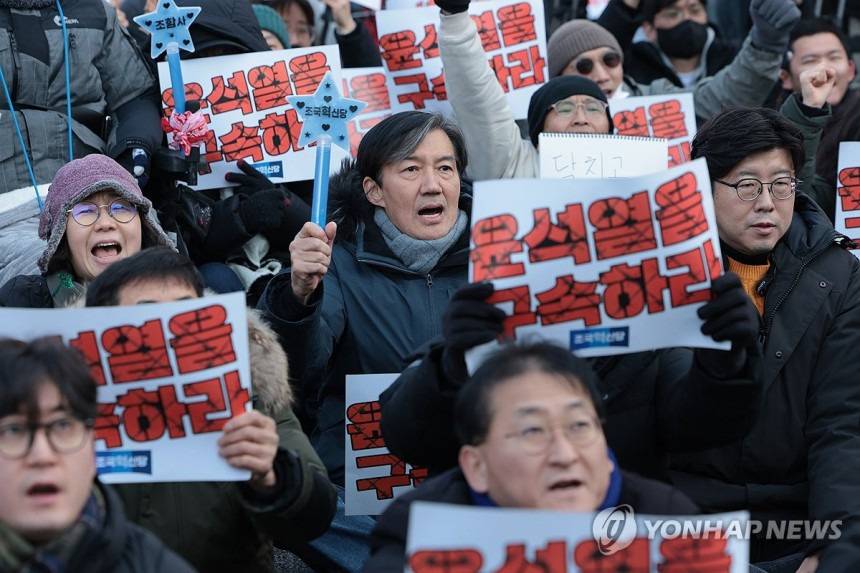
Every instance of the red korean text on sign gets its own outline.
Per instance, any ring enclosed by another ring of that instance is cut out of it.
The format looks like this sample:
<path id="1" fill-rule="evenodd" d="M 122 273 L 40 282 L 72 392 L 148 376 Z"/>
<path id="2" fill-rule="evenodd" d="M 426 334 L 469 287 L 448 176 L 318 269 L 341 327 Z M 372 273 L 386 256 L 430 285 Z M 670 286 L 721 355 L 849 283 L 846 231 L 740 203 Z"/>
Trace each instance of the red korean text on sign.
<path id="1" fill-rule="evenodd" d="M 394 78 L 395 85 L 416 85 L 416 91 L 398 94 L 397 98 L 400 103 L 411 103 L 414 109 L 426 109 L 426 101 L 434 99 L 434 95 L 425 73 L 422 72 L 414 74 L 398 76 Z"/>
<path id="2" fill-rule="evenodd" d="M 286 105 L 288 104 L 287 97 L 293 95 L 286 63 L 285 61 L 279 61 L 271 65 L 263 65 L 252 68 L 248 72 L 248 81 L 252 88 L 254 103 L 257 111 L 262 111 Z"/>
<path id="3" fill-rule="evenodd" d="M 495 55 L 490 60 L 490 65 L 503 89 L 506 93 L 511 90 L 544 83 L 545 60 L 540 54 L 539 46 L 532 46 L 504 55 Z"/>
<path id="4" fill-rule="evenodd" d="M 727 552 L 728 541 L 720 537 L 701 539 L 681 537 L 663 540 L 660 545 L 660 553 L 665 560 L 657 566 L 658 573 L 731 573 L 732 557 Z"/>
<path id="5" fill-rule="evenodd" d="M 534 552 L 535 558 L 532 560 L 527 557 L 527 553 L 532 554 L 527 549 L 525 545 L 520 543 L 507 545 L 505 552 L 505 563 L 494 573 L 567 573 L 566 554 L 566 541 L 550 541 L 545 548 L 539 548 Z"/>
<path id="6" fill-rule="evenodd" d="M 390 110 L 391 104 L 385 74 L 381 73 L 372 73 L 370 74 L 362 75 L 351 78 L 349 86 L 349 93 L 351 98 L 366 102 L 367 105 L 361 114 L 367 114 L 379 111 Z"/>
<path id="7" fill-rule="evenodd" d="M 843 212 L 847 214 L 853 213 L 857 213 L 857 216 L 846 216 L 844 220 L 844 225 L 846 229 L 855 229 L 860 228 L 860 167 L 843 168 L 838 175 L 838 182 L 837 195 Z M 859 232 L 856 236 L 860 236 Z"/>
<path id="8" fill-rule="evenodd" d="M 587 327 L 601 324 L 600 305 L 601 296 L 596 292 L 598 282 L 577 282 L 572 275 L 565 275 L 556 278 L 555 286 L 546 291 L 535 294 L 539 303 L 537 310 L 542 325 L 548 325 L 567 322 L 575 320 L 582 320 Z"/>
<path id="9" fill-rule="evenodd" d="M 351 446 L 353 450 L 361 450 L 385 447 L 385 442 L 382 436 L 381 425 L 381 408 L 378 401 L 351 404 L 347 410 L 347 418 L 350 423 L 347 426 L 347 432 L 350 437 Z"/>
<path id="10" fill-rule="evenodd" d="M 644 107 L 640 107 L 633 110 L 617 112 L 613 116 L 613 120 L 616 130 L 616 134 L 626 136 L 650 137 L 649 127 L 646 115 L 646 111 Z"/>
<path id="11" fill-rule="evenodd" d="M 571 257 L 576 264 L 583 264 L 591 261 L 587 236 L 587 231 L 582 206 L 578 204 L 568 204 L 563 211 L 557 214 L 558 224 L 553 224 L 548 208 L 541 208 L 533 210 L 534 226 L 521 240 L 529 247 L 529 262 L 539 262 L 567 257 Z"/>
<path id="12" fill-rule="evenodd" d="M 439 58 L 439 49 L 437 36 L 437 32 L 435 24 L 428 24 L 424 26 L 424 38 L 419 45 L 421 47 L 424 59 Z"/>
<path id="13" fill-rule="evenodd" d="M 680 100 L 670 100 L 650 105 L 648 110 L 650 118 L 652 136 L 656 138 L 663 138 L 671 140 L 689 136 L 685 121 L 685 116 L 681 106 Z"/>
<path id="14" fill-rule="evenodd" d="M 263 147 L 268 155 L 275 156 L 281 155 L 291 151 L 297 151 L 301 148 L 298 143 L 300 138 L 303 124 L 298 118 L 297 112 L 293 109 L 288 109 L 283 114 L 269 113 L 260 121 L 259 126 L 262 131 L 262 139 Z"/>
<path id="15" fill-rule="evenodd" d="M 679 177 L 660 186 L 656 191 L 655 198 L 659 208 L 656 215 L 659 222 L 662 242 L 664 246 L 674 245 L 705 233 L 708 229 L 708 224 L 705 212 L 701 193 L 698 189 L 695 175 L 691 172 L 687 172 Z"/>
<path id="16" fill-rule="evenodd" d="M 241 122 L 236 122 L 231 125 L 231 130 L 226 134 L 219 137 L 224 158 L 228 161 L 237 161 L 241 159 L 250 160 L 254 162 L 263 161 L 262 139 L 259 133 L 259 126 L 249 126 L 245 125 Z"/>
<path id="17" fill-rule="evenodd" d="M 91 376 L 99 386 L 106 384 L 104 369 L 101 359 L 97 338 L 94 331 L 86 331 L 78 334 L 76 338 L 70 340 L 69 345 L 79 351 L 84 358 L 88 367 Z"/>
<path id="18" fill-rule="evenodd" d="M 382 52 L 382 56 L 387 66 L 389 71 L 399 71 L 420 68 L 422 64 L 421 60 L 415 58 L 421 48 L 417 45 L 415 33 L 410 30 L 404 30 L 383 35 L 379 40 L 379 45 Z"/>
<path id="19" fill-rule="evenodd" d="M 492 10 L 488 10 L 478 15 L 471 15 L 472 20 L 475 22 L 482 45 L 485 52 L 490 52 L 501 49 L 501 45 Z"/>
<path id="20" fill-rule="evenodd" d="M 414 573 L 480 573 L 483 563 L 483 557 L 480 551 L 476 549 L 457 549 L 453 550 L 425 550 L 417 551 L 409 557 L 409 566 Z"/>
<path id="21" fill-rule="evenodd" d="M 663 291 L 668 285 L 667 279 L 660 274 L 659 264 L 656 258 L 643 260 L 641 264 L 632 266 L 626 263 L 614 265 L 606 272 L 600 273 L 600 282 L 606 287 L 603 293 L 604 310 L 609 317 L 616 319 L 627 319 L 638 315 L 647 307 L 648 312 L 652 314 L 664 311 Z"/>
<path id="22" fill-rule="evenodd" d="M 315 52 L 308 54 L 296 57 L 290 60 L 289 66 L 292 81 L 295 87 L 295 93 L 298 95 L 305 95 L 314 93 L 325 75 L 331 71 L 330 67 L 327 62 L 327 58 L 325 52 Z"/>
<path id="23" fill-rule="evenodd" d="M 227 314 L 225 307 L 221 305 L 213 305 L 203 309 L 182 313 L 171 318 L 169 322 L 169 330 L 174 336 L 170 343 L 174 350 L 180 374 L 195 372 L 234 362 L 236 357 L 232 342 L 232 326 L 226 322 Z"/>
<path id="24" fill-rule="evenodd" d="M 208 101 L 203 98 L 203 89 L 201 84 L 197 83 L 188 83 L 184 85 L 186 104 L 188 106 L 198 105 L 200 109 L 208 108 Z M 162 101 L 166 109 L 165 116 L 169 117 L 174 110 L 173 88 L 168 88 L 162 92 Z"/>
<path id="25" fill-rule="evenodd" d="M 211 77 L 212 91 L 206 98 L 210 105 L 212 113 L 217 114 L 238 110 L 247 115 L 253 112 L 247 81 L 243 71 L 239 70 L 233 73 L 231 77 L 226 80 L 221 76 Z"/>
<path id="26" fill-rule="evenodd" d="M 621 572 L 630 573 L 650 573 L 650 563 L 649 540 L 645 538 L 636 538 L 630 545 L 607 556 L 599 550 L 597 542 L 592 540 L 580 543 L 574 550 L 574 560 L 579 569 L 580 573 L 617 573 Z"/>
<path id="27" fill-rule="evenodd" d="M 472 239 L 475 245 L 470 254 L 470 258 L 473 264 L 473 271 L 472 282 L 496 279 L 524 275 L 524 263 L 515 262 L 511 260 L 512 255 L 523 251 L 522 243 L 515 237 L 518 231 L 518 224 L 516 218 L 510 214 L 503 214 L 482 219 L 475 223 L 472 233 Z"/>
<path id="28" fill-rule="evenodd" d="M 647 191 L 642 191 L 626 199 L 615 197 L 598 200 L 591 204 L 588 211 L 588 219 L 596 229 L 594 238 L 598 260 L 619 257 L 656 248 L 657 244 L 653 226 L 649 196 Z"/>
<path id="29" fill-rule="evenodd" d="M 511 339 L 515 338 L 516 329 L 520 327 L 535 324 L 537 321 L 536 313 L 531 310 L 531 296 L 529 286 L 525 285 L 504 289 L 497 289 L 486 301 L 491 304 L 508 303 L 512 303 L 512 312 L 508 312 L 503 324 L 503 336 Z"/>
<path id="30" fill-rule="evenodd" d="M 516 4 L 504 6 L 499 9 L 497 13 L 500 31 L 503 38 L 503 42 L 506 47 L 537 40 L 537 34 L 535 26 L 535 18 L 531 10 L 531 5 L 526 2 Z"/>
<path id="31" fill-rule="evenodd" d="M 108 363 L 113 383 L 125 383 L 173 376 L 161 320 L 155 319 L 146 322 L 141 326 L 125 325 L 107 329 L 102 333 L 101 340 L 102 347 L 109 354 Z"/>
<path id="32" fill-rule="evenodd" d="M 394 487 L 418 486 L 427 476 L 427 469 L 413 467 L 408 473 L 406 469 L 406 463 L 392 453 L 363 456 L 356 458 L 356 464 L 359 469 L 379 467 L 388 467 L 388 475 L 377 477 L 356 479 L 356 487 L 357 491 L 375 491 L 378 500 L 385 500 L 394 498 Z"/>

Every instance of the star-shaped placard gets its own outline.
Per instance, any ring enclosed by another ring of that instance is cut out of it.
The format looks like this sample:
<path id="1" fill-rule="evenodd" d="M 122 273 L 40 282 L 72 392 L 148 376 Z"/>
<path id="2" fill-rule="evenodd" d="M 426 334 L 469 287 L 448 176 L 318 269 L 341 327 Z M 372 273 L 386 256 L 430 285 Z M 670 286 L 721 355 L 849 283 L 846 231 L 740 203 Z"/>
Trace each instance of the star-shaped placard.
<path id="1" fill-rule="evenodd" d="M 151 34 L 151 58 L 155 59 L 166 50 L 169 43 L 174 42 L 182 49 L 194 53 L 194 46 L 189 32 L 189 28 L 201 11 L 200 7 L 178 7 L 174 0 L 159 0 L 155 11 L 132 18 L 136 23 Z"/>
<path id="2" fill-rule="evenodd" d="M 296 110 L 303 122 L 303 128 L 298 145 L 303 147 L 325 135 L 330 136 L 333 143 L 349 152 L 349 141 L 347 124 L 352 119 L 366 106 L 366 102 L 342 97 L 336 82 L 328 72 L 313 95 L 305 96 L 293 96 L 286 98 Z"/>

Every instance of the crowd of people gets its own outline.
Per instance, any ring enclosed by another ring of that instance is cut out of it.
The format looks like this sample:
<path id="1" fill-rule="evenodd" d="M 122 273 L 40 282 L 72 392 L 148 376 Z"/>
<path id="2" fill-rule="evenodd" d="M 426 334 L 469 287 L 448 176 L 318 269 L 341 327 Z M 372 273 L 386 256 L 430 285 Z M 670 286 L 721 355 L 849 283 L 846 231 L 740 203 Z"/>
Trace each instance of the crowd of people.
<path id="1" fill-rule="evenodd" d="M 249 472 L 248 480 L 104 485 L 96 476 L 97 385 L 80 353 L 54 338 L 0 339 L 0 571 L 42 572 L 404 571 L 410 510 L 414 501 L 590 513 L 626 504 L 642 514 L 687 516 L 745 510 L 757 521 L 840 522 L 838 539 L 751 537 L 750 572 L 831 573 L 860 571 L 860 386 L 852 353 L 860 344 L 860 263 L 849 250 L 858 246 L 834 229 L 839 143 L 860 140 L 860 98 L 851 46 L 842 27 L 825 18 L 801 18 L 801 0 L 750 0 L 737 19 L 750 25 L 742 42 L 722 36 L 710 17 L 721 0 L 611 0 L 597 20 L 570 19 L 548 33 L 547 81 L 531 95 L 525 126 L 517 120 L 487 58 L 467 0 L 434 0 L 441 12 L 437 40 L 453 117 L 419 111 L 394 113 L 365 133 L 354 156 L 331 176 L 326 224 L 309 222 L 312 181 L 275 184 L 243 160 L 225 178 L 236 186 L 197 192 L 183 182 L 188 159 L 165 144 L 157 68 L 148 57 L 150 38 L 132 18 L 155 9 L 155 0 L 0 0 L 0 307 L 49 309 L 125 306 L 186 300 L 235 291 L 246 293 L 253 408 L 225 424 L 216 450 L 229 466 Z M 542 133 L 614 134 L 612 99 L 691 92 L 698 126 L 690 154 L 708 166 L 724 273 L 713 280 L 695 328 L 727 350 L 676 347 L 587 359 L 546 340 L 506 341 L 470 373 L 466 353 L 502 336 L 507 313 L 493 302 L 494 285 L 468 280 L 473 181 L 539 177 L 538 139 Z M 174 0 L 177 5 L 204 7 L 190 31 L 196 49 L 189 59 L 336 43 L 344 68 L 381 66 L 373 19 L 348 0 Z M 385 445 L 399 458 L 430 473 L 417 488 L 397 497 L 378 518 L 345 512 L 345 420 L 347 375 L 399 373 L 379 398 Z"/>

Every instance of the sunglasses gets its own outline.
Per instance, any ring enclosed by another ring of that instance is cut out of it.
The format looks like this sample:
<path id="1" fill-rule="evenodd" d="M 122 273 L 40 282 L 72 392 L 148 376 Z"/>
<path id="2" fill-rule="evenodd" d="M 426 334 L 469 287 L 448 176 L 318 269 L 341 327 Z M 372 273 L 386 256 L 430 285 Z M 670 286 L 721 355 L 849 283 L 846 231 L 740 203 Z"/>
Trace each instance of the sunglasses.
<path id="1" fill-rule="evenodd" d="M 133 220 L 137 216 L 138 211 L 136 206 L 124 200 L 116 200 L 107 205 L 97 205 L 91 202 L 84 201 L 76 204 L 67 211 L 78 224 L 85 227 L 93 225 L 98 219 L 102 208 L 106 208 L 107 212 L 111 218 L 120 223 L 127 223 Z"/>
<path id="2" fill-rule="evenodd" d="M 583 57 L 575 62 L 575 67 L 578 73 L 584 75 L 589 75 L 594 70 L 595 62 L 591 58 Z M 614 51 L 610 51 L 603 54 L 601 60 L 602 58 L 603 65 L 609 68 L 615 68 L 621 64 L 621 55 Z"/>

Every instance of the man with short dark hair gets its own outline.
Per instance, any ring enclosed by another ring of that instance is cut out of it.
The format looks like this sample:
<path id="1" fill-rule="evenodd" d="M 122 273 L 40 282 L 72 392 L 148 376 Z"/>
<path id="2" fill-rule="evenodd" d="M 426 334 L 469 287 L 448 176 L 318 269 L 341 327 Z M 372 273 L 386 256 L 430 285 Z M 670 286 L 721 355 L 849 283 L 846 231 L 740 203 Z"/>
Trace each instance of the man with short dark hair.
<path id="1" fill-rule="evenodd" d="M 827 100 L 833 110 L 832 116 L 824 128 L 816 157 L 816 172 L 827 184 L 816 187 L 813 197 L 832 221 L 835 213 L 837 165 L 840 141 L 860 141 L 860 91 L 849 88 L 856 75 L 856 67 L 848 48 L 847 40 L 837 26 L 826 19 L 802 20 L 791 33 L 788 52 L 784 68 L 779 74 L 784 89 L 798 94 L 800 90 L 800 74 L 807 70 L 829 67 L 836 73 L 835 85 Z"/>
<path id="2" fill-rule="evenodd" d="M 96 479 L 95 447 L 92 428 L 97 413 L 96 384 L 80 354 L 52 338 L 43 338 L 27 343 L 9 339 L 0 341 L 0 571 L 27 573 L 55 571 L 106 573 L 191 573 L 192 568 L 166 548 L 151 534 L 127 521 L 119 497 Z"/>
<path id="3" fill-rule="evenodd" d="M 813 109 L 824 109 L 835 78 L 825 71 L 813 70 L 801 74 L 802 104 L 794 94 L 782 110 L 795 117 L 800 130 L 775 111 L 761 108 L 731 110 L 719 115 L 700 129 L 692 145 L 692 157 L 705 157 L 712 180 L 714 204 L 722 251 L 729 270 L 736 272 L 761 315 L 759 343 L 763 359 L 763 393 L 758 419 L 746 436 L 729 445 L 701 452 L 672 455 L 673 482 L 707 511 L 719 512 L 746 509 L 767 528 L 785 526 L 785 520 L 841 521 L 841 539 L 813 538 L 807 522 L 804 535 L 752 539 L 751 562 L 777 562 L 788 571 L 846 571 L 856 571 L 860 565 L 860 551 L 856 542 L 860 517 L 860 427 L 857 420 L 860 409 L 860 367 L 855 357 L 860 338 L 860 262 L 845 249 L 849 239 L 835 232 L 818 206 L 800 190 L 808 172 L 825 116 L 814 117 Z M 761 568 L 776 571 L 777 563 L 768 563 Z"/>

